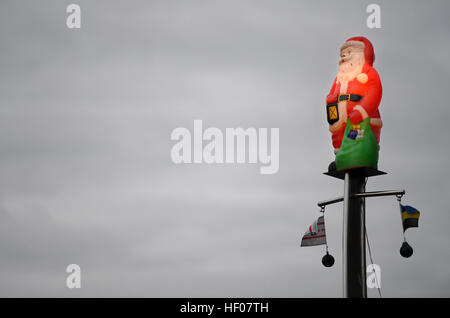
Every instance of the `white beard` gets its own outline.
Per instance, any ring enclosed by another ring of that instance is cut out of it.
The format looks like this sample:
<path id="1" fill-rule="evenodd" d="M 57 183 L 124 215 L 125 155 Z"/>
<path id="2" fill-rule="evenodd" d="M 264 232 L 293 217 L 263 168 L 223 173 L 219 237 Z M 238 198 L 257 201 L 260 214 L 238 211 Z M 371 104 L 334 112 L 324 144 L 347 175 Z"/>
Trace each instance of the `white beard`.
<path id="1" fill-rule="evenodd" d="M 348 83 L 354 79 L 358 75 L 362 72 L 362 68 L 364 64 L 364 56 L 361 52 L 361 54 L 354 53 L 351 58 L 341 63 L 339 67 L 339 71 L 337 77 L 337 82 L 340 83 L 340 94 L 347 94 Z M 335 123 L 329 127 L 330 132 L 334 133 L 340 129 L 346 123 L 347 119 L 347 101 L 342 101 L 338 103 L 339 121 Z"/>
<path id="2" fill-rule="evenodd" d="M 339 71 L 337 77 L 337 82 L 341 84 L 340 92 L 345 94 L 347 90 L 348 82 L 352 81 L 355 77 L 361 73 L 364 62 L 364 55 L 360 54 L 355 54 L 352 58 L 348 60 L 341 63 L 339 67 Z"/>

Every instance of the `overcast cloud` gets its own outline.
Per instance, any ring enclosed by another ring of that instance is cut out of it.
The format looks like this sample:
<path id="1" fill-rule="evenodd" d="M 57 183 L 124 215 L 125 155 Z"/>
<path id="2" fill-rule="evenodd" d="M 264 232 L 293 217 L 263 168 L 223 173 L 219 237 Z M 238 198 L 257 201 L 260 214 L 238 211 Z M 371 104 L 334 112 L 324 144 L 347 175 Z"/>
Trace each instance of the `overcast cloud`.
<path id="1" fill-rule="evenodd" d="M 406 188 L 405 202 L 421 210 L 420 228 L 407 231 L 408 242 L 415 248 L 413 257 L 405 260 L 398 254 L 403 237 L 396 198 L 367 199 L 367 227 L 375 263 L 382 267 L 382 292 L 385 297 L 450 297 L 448 194 L 450 190 L 448 171 L 450 125 L 448 99 L 450 71 L 449 1 L 306 1 L 289 0 L 153 1 L 76 1 L 82 8 L 82 29 L 70 31 L 66 26 L 66 6 L 73 1 L 1 1 L 0 12 L 0 296 L 281 297 L 340 297 L 342 293 L 342 204 L 326 208 L 328 242 L 337 264 L 328 270 L 321 265 L 324 247 L 299 248 L 299 241 L 305 230 L 319 215 L 316 202 L 343 194 L 343 182 L 323 175 L 333 157 L 331 139 L 325 117 L 324 101 L 336 73 L 340 45 L 348 38 L 359 34 L 370 38 L 375 48 L 375 64 L 383 83 L 381 146 L 379 168 L 390 174 L 369 179 L 367 190 Z M 193 120 L 202 119 L 204 127 L 271 127 L 280 128 L 280 170 L 275 175 L 260 175 L 259 164 L 227 165 L 174 165 L 170 158 L 172 129 L 179 127 L 193 129 Z M 65 267 L 74 262 L 82 268 L 82 289 L 68 290 L 65 284 Z M 366 6 L 373 2 L 381 4 L 382 29 L 366 28 Z M 369 290 L 369 297 L 377 297 L 375 290 Z"/>

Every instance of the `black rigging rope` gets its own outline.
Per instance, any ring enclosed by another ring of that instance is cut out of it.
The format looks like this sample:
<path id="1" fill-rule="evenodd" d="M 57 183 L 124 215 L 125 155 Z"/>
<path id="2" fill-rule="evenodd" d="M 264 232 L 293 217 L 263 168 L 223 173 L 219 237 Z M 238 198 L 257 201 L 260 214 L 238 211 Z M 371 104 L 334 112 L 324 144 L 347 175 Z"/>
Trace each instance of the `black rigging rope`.
<path id="1" fill-rule="evenodd" d="M 369 255 L 372 266 L 372 269 L 375 275 L 375 278 L 377 285 L 378 288 L 377 288 L 380 298 L 382 298 L 381 290 L 381 286 L 378 281 L 378 277 L 377 277 L 375 269 L 373 265 L 374 263 L 372 257 L 372 255 L 369 240 L 367 232 L 367 229 L 365 228 L 366 239 L 368 247 Z"/>
<path id="2" fill-rule="evenodd" d="M 374 264 L 372 256 L 371 249 L 367 232 L 367 228 L 366 227 L 364 223 L 364 227 L 365 235 L 366 239 L 369 253 L 369 256 L 372 266 L 373 273 L 375 274 L 376 286 L 380 288 L 377 288 L 380 298 L 382 298 L 381 289 L 381 284 L 379 284 L 375 269 L 373 265 Z M 367 176 L 365 179 L 364 188 L 364 192 L 368 180 Z M 365 200 L 365 198 L 362 199 Z"/>

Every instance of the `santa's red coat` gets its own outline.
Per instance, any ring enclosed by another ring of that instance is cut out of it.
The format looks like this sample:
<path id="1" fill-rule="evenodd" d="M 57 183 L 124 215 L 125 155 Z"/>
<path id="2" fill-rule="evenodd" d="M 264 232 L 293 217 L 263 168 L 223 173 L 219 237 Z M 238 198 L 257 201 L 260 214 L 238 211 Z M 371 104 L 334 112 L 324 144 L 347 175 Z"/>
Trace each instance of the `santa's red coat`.
<path id="1" fill-rule="evenodd" d="M 379 143 L 382 124 L 378 108 L 382 97 L 382 85 L 378 73 L 372 66 L 365 64 L 362 69 L 362 73 L 349 82 L 346 92 L 341 92 L 341 84 L 337 82 L 337 77 L 334 81 L 329 94 L 326 100 L 326 104 L 335 103 L 337 100 L 337 96 L 341 94 L 354 94 L 363 96 L 360 101 L 354 101 L 340 102 L 339 112 L 340 120 L 335 124 L 330 126 L 330 130 L 332 134 L 332 140 L 334 148 L 337 149 L 341 147 L 342 140 L 348 116 L 353 110 L 355 110 L 361 113 L 363 119 L 370 117 L 371 119 L 371 127 L 376 137 L 378 143 Z M 346 109 L 341 111 L 345 102 L 346 104 Z"/>

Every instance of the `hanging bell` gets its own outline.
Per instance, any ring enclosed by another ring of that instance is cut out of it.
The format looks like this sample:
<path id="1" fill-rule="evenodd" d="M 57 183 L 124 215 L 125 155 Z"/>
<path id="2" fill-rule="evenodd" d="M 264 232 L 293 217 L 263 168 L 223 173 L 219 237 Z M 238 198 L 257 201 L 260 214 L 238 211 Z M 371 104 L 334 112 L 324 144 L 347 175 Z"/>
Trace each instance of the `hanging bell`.
<path id="1" fill-rule="evenodd" d="M 333 256 L 328 253 L 328 250 L 326 254 L 327 255 L 324 255 L 322 259 L 322 263 L 325 267 L 329 267 L 333 266 L 335 261 Z"/>
<path id="2" fill-rule="evenodd" d="M 413 253 L 413 248 L 405 241 L 404 241 L 400 249 L 400 254 L 405 258 L 409 258 Z"/>

